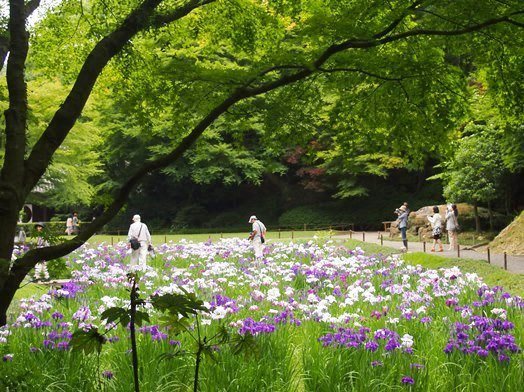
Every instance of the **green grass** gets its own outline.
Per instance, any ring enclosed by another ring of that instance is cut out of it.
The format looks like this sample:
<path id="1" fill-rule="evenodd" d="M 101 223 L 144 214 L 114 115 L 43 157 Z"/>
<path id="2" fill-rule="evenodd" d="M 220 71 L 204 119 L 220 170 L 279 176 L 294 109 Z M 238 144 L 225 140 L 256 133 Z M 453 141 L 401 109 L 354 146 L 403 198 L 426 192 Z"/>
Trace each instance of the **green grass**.
<path id="1" fill-rule="evenodd" d="M 512 294 L 522 296 L 524 295 L 524 275 L 512 273 L 482 261 L 467 259 L 450 258 L 438 256 L 420 252 L 414 253 L 408 253 L 403 256 L 403 259 L 410 264 L 415 265 L 420 265 L 424 267 L 432 269 L 445 268 L 456 266 L 460 268 L 462 272 L 477 273 L 490 286 L 502 286 Z"/>
<path id="2" fill-rule="evenodd" d="M 363 242 L 359 240 L 352 239 L 348 239 L 343 242 L 344 245 L 349 248 L 352 249 L 359 247 L 364 250 L 368 254 L 378 254 L 387 255 L 398 254 L 400 250 L 393 248 L 389 247 L 371 243 Z"/>
<path id="3" fill-rule="evenodd" d="M 180 234 L 152 235 L 153 244 L 157 245 L 171 241 L 177 242 L 183 239 L 197 242 L 210 240 L 215 241 L 224 238 L 247 238 L 249 235 L 249 229 L 245 232 L 229 233 L 216 233 L 194 234 Z M 287 239 L 285 240 L 298 239 L 309 239 L 315 236 L 326 238 L 330 235 L 329 231 L 284 231 L 280 232 L 276 231 L 268 231 L 266 238 L 270 240 Z M 120 241 L 127 241 L 127 232 L 120 235 L 94 235 L 88 242 L 91 244 L 98 244 L 103 242 L 116 244 Z"/>
<path id="4" fill-rule="evenodd" d="M 32 283 L 31 282 L 17 290 L 14 297 L 15 301 L 19 300 L 23 298 L 28 298 L 34 295 L 39 296 L 45 293 L 49 290 L 49 286 Z"/>

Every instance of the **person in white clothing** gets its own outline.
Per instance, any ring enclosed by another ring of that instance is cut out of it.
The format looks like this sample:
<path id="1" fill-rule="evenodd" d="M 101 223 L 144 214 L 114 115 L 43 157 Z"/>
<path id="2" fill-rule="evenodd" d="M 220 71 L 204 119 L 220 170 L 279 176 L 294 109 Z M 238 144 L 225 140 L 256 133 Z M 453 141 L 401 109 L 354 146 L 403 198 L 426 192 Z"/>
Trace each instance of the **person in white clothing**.
<path id="1" fill-rule="evenodd" d="M 431 250 L 433 252 L 435 251 L 435 247 L 438 243 L 439 247 L 439 252 L 443 252 L 443 248 L 441 240 L 442 230 L 442 217 L 439 212 L 439 207 L 434 205 L 433 210 L 434 213 L 433 216 L 429 216 L 427 217 L 432 227 L 432 235 L 434 240 L 433 242 L 433 246 Z"/>
<path id="2" fill-rule="evenodd" d="M 263 254 L 264 247 L 263 243 L 265 242 L 266 228 L 264 224 L 253 215 L 249 219 L 249 221 L 252 225 L 252 230 L 248 239 L 252 241 L 256 259 L 262 258 Z"/>
<path id="3" fill-rule="evenodd" d="M 71 214 L 67 219 L 66 222 L 66 228 L 65 232 L 68 236 L 73 234 L 73 218 Z"/>
<path id="4" fill-rule="evenodd" d="M 133 238 L 137 239 L 140 243 L 140 247 L 136 250 L 132 250 L 131 257 L 131 265 L 135 266 L 139 265 L 143 269 L 146 265 L 148 251 L 148 247 L 152 244 L 151 239 L 150 233 L 146 224 L 142 223 L 140 215 L 133 215 L 133 222 L 130 226 L 128 234 L 128 241 L 132 239 Z M 130 243 L 128 242 L 128 247 L 131 247 Z"/>
<path id="5" fill-rule="evenodd" d="M 459 225 L 457 220 L 458 214 L 458 210 L 456 204 L 448 204 L 447 210 L 445 218 L 446 218 L 446 230 L 448 231 L 449 241 L 449 251 L 458 249 L 458 235 Z"/>

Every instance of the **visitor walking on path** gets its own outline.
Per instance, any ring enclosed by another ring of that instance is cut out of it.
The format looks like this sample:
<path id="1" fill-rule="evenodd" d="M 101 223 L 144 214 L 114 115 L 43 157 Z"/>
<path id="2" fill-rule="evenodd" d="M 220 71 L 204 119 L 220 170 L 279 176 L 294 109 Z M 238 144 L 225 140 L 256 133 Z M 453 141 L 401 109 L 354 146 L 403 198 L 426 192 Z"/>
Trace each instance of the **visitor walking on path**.
<path id="1" fill-rule="evenodd" d="M 408 222 L 409 214 L 409 210 L 407 206 L 407 201 L 401 207 L 395 210 L 398 216 L 397 220 L 399 229 L 401 233 L 403 245 L 402 251 L 406 252 L 408 248 L 407 233 Z"/>
<path id="2" fill-rule="evenodd" d="M 458 246 L 458 233 L 459 225 L 457 220 L 458 214 L 458 210 L 456 204 L 449 204 L 448 207 L 445 218 L 446 218 L 446 229 L 448 233 L 449 241 L 449 246 L 448 250 L 456 250 Z"/>
<path id="3" fill-rule="evenodd" d="M 140 215 L 133 215 L 133 222 L 130 226 L 128 234 L 128 247 L 132 248 L 131 259 L 131 266 L 135 266 L 139 265 L 142 269 L 146 267 L 146 263 L 149 246 L 152 244 L 151 237 L 150 233 L 146 224 L 142 223 Z M 136 249 L 133 249 L 130 242 L 133 239 L 137 240 L 140 246 Z"/>
<path id="4" fill-rule="evenodd" d="M 248 239 L 252 241 L 255 255 L 255 258 L 258 259 L 262 258 L 264 248 L 263 243 L 265 242 L 266 228 L 264 224 L 260 221 L 259 221 L 255 215 L 254 215 L 249 218 L 249 221 L 252 225 L 252 230 Z"/>
<path id="5" fill-rule="evenodd" d="M 443 246 L 441 241 L 442 229 L 442 218 L 439 212 L 439 207 L 434 205 L 433 210 L 434 213 L 433 216 L 427 216 L 428 220 L 431 224 L 432 228 L 433 246 L 431 250 L 433 253 L 437 244 L 439 245 L 439 252 L 443 252 Z"/>

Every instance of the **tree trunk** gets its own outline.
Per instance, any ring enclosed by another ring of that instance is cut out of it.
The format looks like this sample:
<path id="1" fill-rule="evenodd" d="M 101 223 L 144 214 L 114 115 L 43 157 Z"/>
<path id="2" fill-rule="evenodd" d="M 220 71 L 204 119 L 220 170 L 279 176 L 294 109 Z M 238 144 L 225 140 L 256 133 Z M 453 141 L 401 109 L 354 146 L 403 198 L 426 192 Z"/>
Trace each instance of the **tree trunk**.
<path id="1" fill-rule="evenodd" d="M 0 188 L 0 287 L 2 287 L 7 278 L 9 271 L 14 243 L 14 239 L 18 217 L 18 206 L 16 201 L 13 196 L 9 195 L 9 192 Z"/>
<path id="2" fill-rule="evenodd" d="M 475 219 L 476 231 L 478 233 L 480 233 L 481 228 L 480 224 L 480 220 L 478 212 L 478 206 L 477 202 L 474 202 L 473 207 L 474 205 L 474 215 Z"/>
<path id="3" fill-rule="evenodd" d="M 14 239 L 18 218 L 18 209 L 14 200 L 8 201 L 4 199 L 0 198 L 0 203 L 4 206 L 14 203 L 16 205 L 8 210 L 8 208 L 0 210 L 0 326 L 6 325 L 7 319 L 7 311 L 14 296 L 24 278 L 31 268 L 27 267 L 13 271 L 12 268 L 10 271 L 11 260 L 14 244 Z"/>

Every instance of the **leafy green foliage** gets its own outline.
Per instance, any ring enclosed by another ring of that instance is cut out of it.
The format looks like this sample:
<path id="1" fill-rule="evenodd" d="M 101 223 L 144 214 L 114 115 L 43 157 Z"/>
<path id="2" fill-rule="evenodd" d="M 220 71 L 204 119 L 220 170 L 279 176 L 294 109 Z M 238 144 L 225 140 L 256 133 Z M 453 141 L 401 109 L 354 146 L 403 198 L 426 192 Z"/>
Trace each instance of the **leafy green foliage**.
<path id="1" fill-rule="evenodd" d="M 207 312 L 209 311 L 204 305 L 203 301 L 197 299 L 194 293 L 185 292 L 184 294 L 172 294 L 156 295 L 151 297 L 151 303 L 155 309 L 165 312 L 167 312 L 172 315 L 180 315 L 187 318 L 191 315 L 195 315 L 199 312 Z"/>
<path id="2" fill-rule="evenodd" d="M 505 170 L 499 143 L 497 143 L 497 131 L 485 126 L 471 124 L 463 131 L 472 134 L 463 138 L 458 145 L 452 160 L 445 164 L 446 171 L 437 177 L 444 179 L 444 195 L 448 200 L 461 201 L 476 203 L 489 202 L 497 198 Z"/>
<path id="3" fill-rule="evenodd" d="M 105 310 L 100 316 L 102 320 L 106 320 L 108 324 L 109 323 L 119 323 L 125 327 L 130 321 L 130 317 L 129 310 L 123 308 L 117 307 L 112 307 Z"/>
<path id="4" fill-rule="evenodd" d="M 89 104 L 84 113 L 80 118 L 69 135 L 56 153 L 52 163 L 27 201 L 42 205 L 65 208 L 78 205 L 89 205 L 96 192 L 95 186 L 92 181 L 93 176 L 100 174 L 100 155 L 97 149 L 98 144 L 102 142 L 99 129 L 95 126 L 93 119 L 100 115 L 91 109 Z M 29 106 L 28 142 L 30 148 L 40 136 L 53 115 L 56 108 L 67 94 L 67 86 L 56 79 L 50 80 L 39 78 L 28 83 L 28 100 L 33 103 Z M 4 111 L 7 107 L 7 100 L 0 100 L 0 110 Z M 0 166 L 3 162 L 4 150 L 0 148 Z M 0 119 L 0 128 L 4 129 L 5 123 L 3 115 Z M 5 87 L 2 81 L 0 85 L 0 98 Z"/>
<path id="5" fill-rule="evenodd" d="M 100 354 L 103 345 L 106 341 L 105 337 L 99 333 L 97 328 L 92 328 L 86 331 L 82 330 L 78 330 L 73 333 L 70 343 L 73 351 L 82 351 L 85 355 L 91 354 L 95 352 Z"/>
<path id="6" fill-rule="evenodd" d="M 259 185 L 266 176 L 299 176 L 302 187 L 330 196 L 354 199 L 370 192 L 361 179 L 368 176 L 385 177 L 399 168 L 414 172 L 437 160 L 446 160 L 459 129 L 473 110 L 471 85 L 479 81 L 485 86 L 485 96 L 508 120 L 504 130 L 504 162 L 516 174 L 522 167 L 522 84 L 518 75 L 522 74 L 523 36 L 515 33 L 516 25 L 500 24 L 481 33 L 461 36 L 415 37 L 364 50 L 356 49 L 335 55 L 310 78 L 235 105 L 210 126 L 194 147 L 161 174 L 150 176 L 136 194 L 142 205 L 160 193 L 169 201 L 190 184 L 204 194 L 212 185 L 214 191 L 222 185 L 236 187 L 245 183 Z M 170 151 L 185 135 L 232 91 L 242 85 L 257 86 L 311 65 L 328 46 L 355 37 L 368 39 L 400 16 L 406 16 L 391 33 L 400 33 L 416 29 L 453 30 L 520 9 L 518 1 L 499 2 L 466 0 L 459 2 L 425 2 L 415 11 L 405 12 L 413 1 L 397 0 L 386 3 L 363 1 L 282 1 L 234 0 L 210 4 L 174 23 L 139 34 L 106 68 L 96 84 L 93 98 L 75 128 L 82 134 L 68 137 L 69 148 L 61 148 L 33 200 L 62 208 L 79 203 L 108 205 L 114 191 L 141 163 Z M 86 55 L 100 38 L 111 31 L 139 1 L 93 0 L 86 2 L 62 0 L 33 28 L 28 65 L 31 101 L 46 103 L 34 107 L 30 134 L 37 136 L 81 67 Z M 195 202 L 192 189 L 182 204 L 164 204 L 166 217 L 174 217 L 180 208 Z M 304 150 L 294 164 L 286 158 L 298 147 Z M 164 1 L 159 10 L 168 11 L 179 2 Z M 163 226 L 171 226 L 170 218 L 161 218 Z"/>
<path id="7" fill-rule="evenodd" d="M 244 335 L 238 335 L 233 339 L 231 339 L 231 346 L 233 354 L 238 355 L 243 354 L 247 356 L 252 355 L 257 355 L 259 351 L 257 343 L 255 338 L 251 333 L 247 333 Z"/>
<path id="8" fill-rule="evenodd" d="M 65 258 L 60 258 L 48 261 L 47 260 L 46 264 L 49 274 L 50 279 L 67 279 L 71 278 L 71 273 L 66 262 Z"/>

